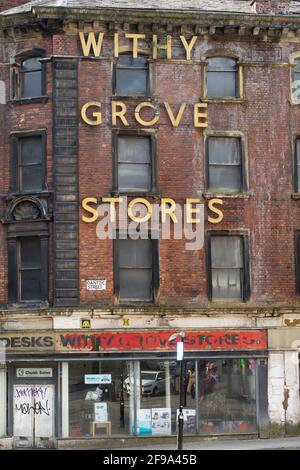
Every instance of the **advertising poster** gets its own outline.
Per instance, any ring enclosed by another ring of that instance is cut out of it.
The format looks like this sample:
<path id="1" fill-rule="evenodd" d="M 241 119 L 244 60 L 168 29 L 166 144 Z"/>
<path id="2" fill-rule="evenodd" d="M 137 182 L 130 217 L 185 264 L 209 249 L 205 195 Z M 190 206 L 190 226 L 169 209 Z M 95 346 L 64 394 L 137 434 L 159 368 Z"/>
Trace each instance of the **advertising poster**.
<path id="1" fill-rule="evenodd" d="M 104 422 L 108 421 L 107 403 L 95 403 L 94 406 L 95 421 L 100 422 Z"/>
<path id="2" fill-rule="evenodd" d="M 194 409 L 183 409 L 184 421 L 183 428 L 183 432 L 186 433 L 196 433 L 196 410 Z M 178 423 L 179 409 L 177 409 L 177 425 L 178 427 Z"/>
<path id="3" fill-rule="evenodd" d="M 137 421 L 137 431 L 139 435 L 151 435 L 152 433 L 151 411 L 151 410 L 152 409 L 140 409 L 138 410 Z"/>
<path id="4" fill-rule="evenodd" d="M 153 408 L 152 411 L 152 435 L 171 435 L 171 408 Z"/>

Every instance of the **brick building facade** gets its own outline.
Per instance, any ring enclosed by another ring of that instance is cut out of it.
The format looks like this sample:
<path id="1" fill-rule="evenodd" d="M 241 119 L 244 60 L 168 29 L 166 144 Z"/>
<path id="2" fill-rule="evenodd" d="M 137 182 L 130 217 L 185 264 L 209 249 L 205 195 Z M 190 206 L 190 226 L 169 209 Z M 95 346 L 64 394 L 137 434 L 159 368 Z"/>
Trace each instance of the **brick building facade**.
<path id="1" fill-rule="evenodd" d="M 190 412 L 185 431 L 192 434 L 252 433 L 267 436 L 274 430 L 295 430 L 300 422 L 299 385 L 300 306 L 299 261 L 300 210 L 299 206 L 300 116 L 297 83 L 300 60 L 300 3 L 295 1 L 215 1 L 165 2 L 163 11 L 157 1 L 117 2 L 95 1 L 93 9 L 86 1 L 5 2 L 0 18 L 0 161 L 1 169 L 0 280 L 0 333 L 8 365 L 1 368 L 0 385 L 13 400 L 1 398 L 0 429 L 3 445 L 34 446 L 53 445 L 64 446 L 102 431 L 116 438 L 145 434 L 151 436 L 176 434 L 176 410 L 178 406 L 178 375 L 174 359 L 174 348 L 166 339 L 177 330 L 186 332 L 186 372 L 196 370 L 196 387 L 192 393 L 187 384 L 186 405 Z M 96 208 L 104 197 L 141 197 L 154 204 L 168 197 L 182 205 L 188 197 L 204 204 L 204 248 L 187 251 L 185 239 L 168 239 L 139 244 L 99 238 L 96 233 L 97 222 L 89 223 L 82 218 L 91 218 L 92 212 L 82 207 L 87 198 L 93 198 L 88 207 Z M 48 423 L 37 419 L 35 429 L 46 428 L 46 435 L 23 424 L 18 415 L 32 405 L 45 407 L 46 400 L 57 413 Z M 208 203 L 216 198 L 224 216 L 218 224 Z M 208 127 L 195 127 L 195 106 L 200 102 L 207 117 L 197 120 Z M 138 58 L 132 58 L 134 38 L 138 33 Z M 145 258 L 142 264 L 129 264 L 139 252 Z M 175 126 L 173 121 L 185 103 L 182 119 Z M 126 113 L 113 120 L 115 112 L 125 109 Z M 139 149 L 145 160 L 135 161 Z M 208 375 L 209 367 L 215 371 L 215 380 Z M 164 431 L 157 431 L 156 417 Z M 150 109 L 136 110 L 140 103 Z M 102 122 L 96 122 L 101 111 Z"/>

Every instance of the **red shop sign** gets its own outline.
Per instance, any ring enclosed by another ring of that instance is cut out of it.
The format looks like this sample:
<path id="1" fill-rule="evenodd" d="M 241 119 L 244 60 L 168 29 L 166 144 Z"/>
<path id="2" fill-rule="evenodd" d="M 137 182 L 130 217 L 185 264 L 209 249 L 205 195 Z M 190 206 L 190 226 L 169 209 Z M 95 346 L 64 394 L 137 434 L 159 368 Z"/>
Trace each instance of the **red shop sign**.
<path id="1" fill-rule="evenodd" d="M 169 339 L 175 330 L 163 331 L 131 331 L 76 333 L 58 333 L 56 339 L 56 351 L 71 352 L 77 351 L 88 352 L 102 351 L 106 352 L 113 351 L 171 351 L 176 349 L 176 341 L 170 344 Z M 184 345 L 185 351 L 246 350 L 262 350 L 267 348 L 267 334 L 266 330 L 250 330 L 246 331 L 236 330 L 199 330 L 195 331 L 185 331 Z"/>

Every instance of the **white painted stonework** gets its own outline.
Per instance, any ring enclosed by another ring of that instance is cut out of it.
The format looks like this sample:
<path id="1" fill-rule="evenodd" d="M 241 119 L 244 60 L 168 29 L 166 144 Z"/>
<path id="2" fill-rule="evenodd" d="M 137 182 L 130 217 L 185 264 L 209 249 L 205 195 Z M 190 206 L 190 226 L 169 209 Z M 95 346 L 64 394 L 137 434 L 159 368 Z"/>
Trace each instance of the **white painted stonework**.
<path id="1" fill-rule="evenodd" d="M 271 422 L 283 425 L 286 423 L 295 424 L 300 422 L 299 382 L 299 364 L 298 360 L 299 350 L 293 351 L 282 351 L 270 352 L 269 356 L 268 379 L 269 418 Z M 287 406 L 287 410 L 284 409 L 284 400 L 288 393 Z"/>

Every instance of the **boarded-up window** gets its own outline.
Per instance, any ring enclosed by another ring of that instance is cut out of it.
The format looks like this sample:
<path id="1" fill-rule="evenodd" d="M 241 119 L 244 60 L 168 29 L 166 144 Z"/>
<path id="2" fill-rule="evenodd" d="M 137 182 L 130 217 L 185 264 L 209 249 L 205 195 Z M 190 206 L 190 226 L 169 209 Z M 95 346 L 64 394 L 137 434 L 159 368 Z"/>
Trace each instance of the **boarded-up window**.
<path id="1" fill-rule="evenodd" d="M 120 56 L 116 65 L 115 74 L 115 94 L 122 96 L 144 96 L 148 94 L 149 88 L 149 67 L 147 58 L 143 57 L 133 58 L 132 55 L 124 55 L 126 54 Z"/>
<path id="2" fill-rule="evenodd" d="M 210 191 L 225 193 L 237 193 L 244 189 L 243 186 L 243 164 L 241 138 L 231 137 L 209 137 L 207 150 L 208 152 L 208 187 Z"/>
<path id="3" fill-rule="evenodd" d="M 142 191 L 146 192 L 151 190 L 152 184 L 152 159 L 151 138 L 138 136 L 120 135 L 117 139 L 117 186 L 119 191 Z"/>
<path id="4" fill-rule="evenodd" d="M 138 300 L 151 301 L 153 297 L 152 285 L 153 271 L 153 264 L 152 241 L 149 239 L 139 239 L 137 240 L 127 239 L 125 240 L 118 240 L 119 248 L 119 286 L 120 300 Z"/>
<path id="5" fill-rule="evenodd" d="M 226 58 L 214 57 L 207 60 L 206 76 L 207 94 L 207 98 L 239 98 L 238 68 L 237 60 L 230 58 Z"/>
<path id="6" fill-rule="evenodd" d="M 249 277 L 247 257 L 247 253 L 245 252 L 246 240 L 244 236 L 217 235 L 210 237 L 210 260 L 211 296 L 213 300 L 244 300 L 248 296 L 249 286 Z"/>

